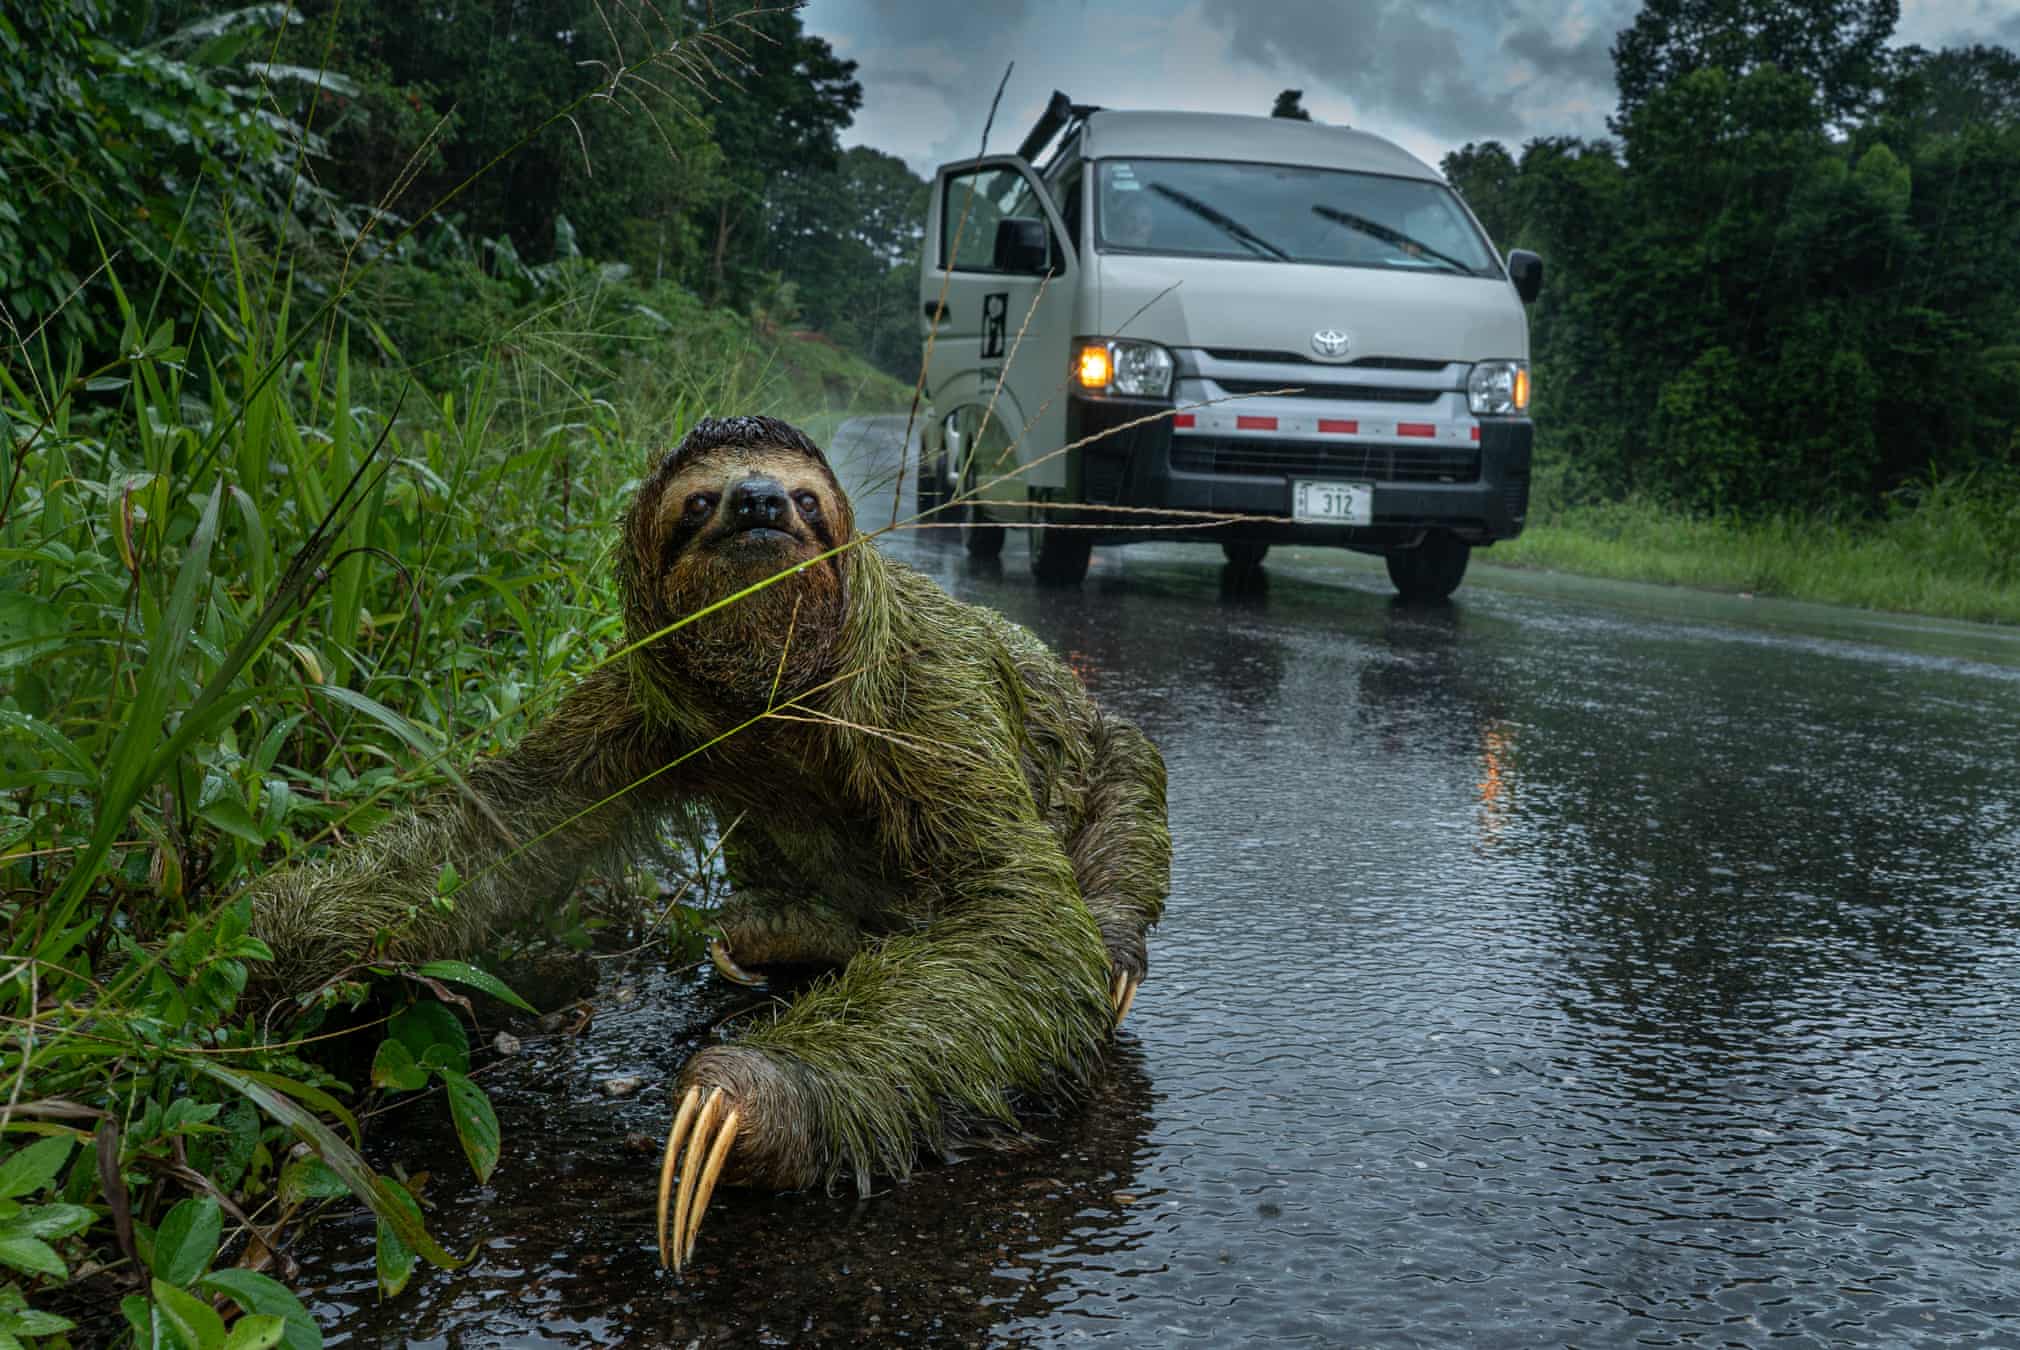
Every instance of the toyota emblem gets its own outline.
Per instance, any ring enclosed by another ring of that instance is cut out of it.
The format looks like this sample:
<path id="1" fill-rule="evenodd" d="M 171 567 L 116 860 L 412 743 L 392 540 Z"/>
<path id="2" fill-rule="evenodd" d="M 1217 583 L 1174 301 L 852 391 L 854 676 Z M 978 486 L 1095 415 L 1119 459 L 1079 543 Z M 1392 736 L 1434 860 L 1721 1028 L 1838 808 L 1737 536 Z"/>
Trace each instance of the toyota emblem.
<path id="1" fill-rule="evenodd" d="M 1326 329 L 1314 333 L 1312 340 L 1312 348 L 1317 354 L 1327 357 L 1336 357 L 1344 355 L 1348 351 L 1349 341 L 1347 334 L 1338 330 Z"/>

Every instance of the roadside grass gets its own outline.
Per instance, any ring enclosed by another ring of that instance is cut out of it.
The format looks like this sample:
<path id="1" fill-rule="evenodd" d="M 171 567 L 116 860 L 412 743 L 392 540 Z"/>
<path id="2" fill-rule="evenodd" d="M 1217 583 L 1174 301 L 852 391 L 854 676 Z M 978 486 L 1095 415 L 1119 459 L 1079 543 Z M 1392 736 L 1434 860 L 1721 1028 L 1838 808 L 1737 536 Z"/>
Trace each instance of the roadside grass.
<path id="1" fill-rule="evenodd" d="M 1644 500 L 1550 507 L 1548 479 L 1538 478 L 1538 505 L 1521 537 L 1480 555 L 1493 564 L 1792 599 L 1991 623 L 2020 623 L 2020 476 L 1968 475 L 1939 479 L 1898 495 L 1888 516 L 1872 522 L 1786 515 L 1759 520 L 1697 516 Z"/>

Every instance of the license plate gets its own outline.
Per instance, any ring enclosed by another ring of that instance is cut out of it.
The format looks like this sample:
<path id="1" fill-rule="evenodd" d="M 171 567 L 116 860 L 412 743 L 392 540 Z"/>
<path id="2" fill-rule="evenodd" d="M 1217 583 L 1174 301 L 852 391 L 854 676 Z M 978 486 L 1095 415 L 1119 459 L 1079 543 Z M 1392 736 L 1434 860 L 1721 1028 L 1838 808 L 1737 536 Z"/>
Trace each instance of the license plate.
<path id="1" fill-rule="evenodd" d="M 1298 522 L 1367 525 L 1372 523 L 1373 484 L 1299 480 L 1293 480 L 1293 519 Z"/>

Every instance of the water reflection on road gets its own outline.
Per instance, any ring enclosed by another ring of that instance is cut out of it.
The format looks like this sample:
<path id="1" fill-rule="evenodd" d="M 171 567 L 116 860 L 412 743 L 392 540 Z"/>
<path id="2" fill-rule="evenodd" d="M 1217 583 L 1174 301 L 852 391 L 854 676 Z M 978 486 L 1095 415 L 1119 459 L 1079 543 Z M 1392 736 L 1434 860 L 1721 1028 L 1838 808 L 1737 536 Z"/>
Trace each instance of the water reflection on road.
<path id="1" fill-rule="evenodd" d="M 1014 540 L 1000 568 L 976 569 L 944 532 L 891 545 L 955 591 L 1030 624 L 1163 747 L 1170 773 L 1175 889 L 1144 993 L 1095 1101 L 1037 1126 L 1043 1148 L 965 1158 L 869 1199 L 728 1194 L 704 1233 L 701 1277 L 680 1283 L 654 1269 L 648 1188 L 656 1159 L 625 1140 L 664 1129 L 664 1092 L 611 1103 L 592 1086 L 615 1072 L 662 1084 L 739 992 L 659 970 L 618 974 L 640 991 L 579 1040 L 540 1041 L 494 1076 L 509 1153 L 489 1189 L 461 1182 L 444 1124 L 420 1108 L 381 1159 L 439 1170 L 432 1221 L 451 1245 L 485 1243 L 466 1271 L 422 1274 L 400 1302 L 372 1307 L 367 1226 L 330 1224 L 305 1253 L 342 1343 L 520 1344 L 1078 1341 L 1394 1345 L 2019 1343 L 2020 1150 L 2020 671 L 1983 632 L 1903 645 L 1838 613 L 1828 633 L 1653 614 L 1645 592 L 1543 597 L 1471 584 L 1448 609 L 1400 608 L 1373 579 L 1311 553 L 1278 560 L 1261 592 L 1225 587 L 1216 551 L 1163 546 L 1106 557 L 1078 593 L 1034 589 Z"/>

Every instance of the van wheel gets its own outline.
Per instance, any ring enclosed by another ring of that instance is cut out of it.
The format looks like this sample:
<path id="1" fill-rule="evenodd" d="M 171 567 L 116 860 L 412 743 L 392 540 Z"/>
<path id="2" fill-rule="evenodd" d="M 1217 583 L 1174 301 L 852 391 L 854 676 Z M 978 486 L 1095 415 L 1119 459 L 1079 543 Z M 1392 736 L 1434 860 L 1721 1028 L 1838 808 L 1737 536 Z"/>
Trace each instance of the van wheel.
<path id="1" fill-rule="evenodd" d="M 967 520 L 963 533 L 964 546 L 970 556 L 979 559 L 994 559 L 999 557 L 1004 547 L 1005 527 L 992 521 L 984 505 L 979 502 L 970 502 L 967 511 Z"/>
<path id="2" fill-rule="evenodd" d="M 1447 530 L 1430 530 L 1415 547 L 1390 551 L 1385 556 L 1388 573 L 1400 596 L 1406 601 L 1436 601 L 1448 598 L 1459 585 L 1470 561 L 1471 545 Z"/>
<path id="3" fill-rule="evenodd" d="M 1004 551 L 1004 528 L 990 517 L 990 509 L 978 501 L 969 501 L 968 506 L 968 527 L 962 530 L 962 544 L 966 544 L 970 558 L 1001 558 Z M 976 492 L 976 467 L 968 466 L 968 493 Z"/>
<path id="4" fill-rule="evenodd" d="M 1030 544 L 1030 558 L 1033 574 L 1042 583 L 1065 586 L 1078 585 L 1083 581 L 1090 565 L 1092 541 L 1090 531 L 1068 528 L 1032 528 L 1027 531 Z M 1052 515 L 1034 502 L 1030 508 L 1034 526 L 1048 526 Z"/>
<path id="5" fill-rule="evenodd" d="M 948 501 L 950 495 L 944 482 L 937 471 L 926 462 L 921 462 L 917 470 L 916 485 L 916 512 L 923 513 L 941 507 Z"/>
<path id="6" fill-rule="evenodd" d="M 1242 571 L 1252 570 L 1260 566 L 1269 550 L 1269 543 L 1246 540 L 1229 539 L 1223 540 L 1221 546 L 1227 562 L 1232 568 Z"/>

